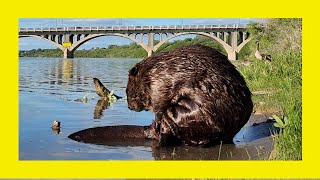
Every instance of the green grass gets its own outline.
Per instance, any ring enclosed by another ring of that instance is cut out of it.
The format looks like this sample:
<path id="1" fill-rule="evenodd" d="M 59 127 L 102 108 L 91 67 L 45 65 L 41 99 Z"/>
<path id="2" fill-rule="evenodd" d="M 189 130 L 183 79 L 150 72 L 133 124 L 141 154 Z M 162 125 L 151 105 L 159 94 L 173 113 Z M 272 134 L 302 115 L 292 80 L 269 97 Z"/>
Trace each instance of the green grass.
<path id="1" fill-rule="evenodd" d="M 266 62 L 252 58 L 250 66 L 239 66 L 239 69 L 245 78 L 248 85 L 252 92 L 261 91 L 271 92 L 261 95 L 253 95 L 254 107 L 254 111 L 268 112 L 272 112 L 280 117 L 283 115 L 288 118 L 288 125 L 278 134 L 274 136 L 275 143 L 273 155 L 272 159 L 285 160 L 300 160 L 302 157 L 302 123 L 301 119 L 302 115 L 302 101 L 301 92 L 302 88 L 301 71 L 301 53 L 299 52 L 292 53 L 292 51 L 281 55 L 275 55 L 272 62 Z"/>

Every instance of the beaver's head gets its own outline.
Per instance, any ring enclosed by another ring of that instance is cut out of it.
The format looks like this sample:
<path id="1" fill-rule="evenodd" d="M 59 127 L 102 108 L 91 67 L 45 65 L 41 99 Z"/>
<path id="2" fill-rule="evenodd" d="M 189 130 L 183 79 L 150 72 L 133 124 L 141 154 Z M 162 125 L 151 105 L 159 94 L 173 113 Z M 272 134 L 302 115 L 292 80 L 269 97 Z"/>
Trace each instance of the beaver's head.
<path id="1" fill-rule="evenodd" d="M 149 90 L 150 88 L 150 82 L 148 76 L 143 68 L 137 64 L 136 66 L 132 68 L 129 72 L 128 82 L 126 90 L 128 106 L 129 109 L 133 110 L 138 112 L 144 110 L 151 110 L 151 106 L 150 102 L 151 102 Z"/>

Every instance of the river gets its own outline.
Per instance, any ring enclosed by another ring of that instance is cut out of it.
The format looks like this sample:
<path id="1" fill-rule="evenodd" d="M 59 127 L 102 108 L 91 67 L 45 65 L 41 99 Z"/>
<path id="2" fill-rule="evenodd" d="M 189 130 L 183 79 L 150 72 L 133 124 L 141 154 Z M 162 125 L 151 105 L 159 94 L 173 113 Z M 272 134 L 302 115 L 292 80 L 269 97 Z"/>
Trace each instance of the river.
<path id="1" fill-rule="evenodd" d="M 107 107 L 98 104 L 99 97 L 95 92 L 92 78 L 96 77 L 106 86 L 116 94 L 125 97 L 128 70 L 142 59 L 98 58 L 63 59 L 58 58 L 19 58 L 19 160 L 71 160 L 75 159 L 84 160 L 150 160 L 169 159 L 176 160 L 180 159 L 205 160 L 237 160 L 266 159 L 272 149 L 272 139 L 270 135 L 271 124 L 264 122 L 267 116 L 263 115 L 254 115 L 244 128 L 240 131 L 234 139 L 235 144 L 218 145 L 211 148 L 198 148 L 185 146 L 162 148 L 154 148 L 148 144 L 104 145 L 89 144 L 73 141 L 67 137 L 72 133 L 87 128 L 112 125 L 149 125 L 155 116 L 150 112 L 133 112 L 128 109 L 125 99 L 119 100 Z M 51 130 L 51 125 L 54 120 L 61 121 L 61 132 Z M 87 97 L 87 101 L 82 100 L 83 96 Z"/>

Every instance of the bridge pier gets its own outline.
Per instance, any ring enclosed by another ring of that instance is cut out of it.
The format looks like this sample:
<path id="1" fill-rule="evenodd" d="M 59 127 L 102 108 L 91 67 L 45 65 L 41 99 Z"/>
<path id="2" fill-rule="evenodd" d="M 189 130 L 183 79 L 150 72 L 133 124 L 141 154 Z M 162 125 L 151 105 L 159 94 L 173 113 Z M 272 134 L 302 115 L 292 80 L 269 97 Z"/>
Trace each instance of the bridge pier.
<path id="1" fill-rule="evenodd" d="M 147 50 L 148 56 L 149 57 L 151 57 L 153 54 L 154 53 L 153 50 L 149 50 L 148 52 Z"/>
<path id="2" fill-rule="evenodd" d="M 227 51 L 228 55 L 228 59 L 232 61 L 234 60 L 238 60 L 237 54 L 238 56 L 238 54 L 236 50 L 238 45 L 238 32 L 236 31 L 232 32 L 229 35 L 229 45 L 232 47 L 228 50 L 230 51 Z"/>
<path id="3" fill-rule="evenodd" d="M 153 52 L 154 54 L 153 48 L 154 50 L 154 33 L 150 32 L 152 33 L 148 33 L 148 37 L 147 48 L 150 49 L 146 52 L 148 52 L 148 57 L 152 56 Z"/>
<path id="4" fill-rule="evenodd" d="M 69 49 L 66 48 L 63 52 L 64 52 L 64 59 L 74 58 L 74 52 L 69 50 Z"/>
<path id="5" fill-rule="evenodd" d="M 231 61 L 238 60 L 238 53 L 234 50 L 227 52 L 228 55 L 228 59 Z"/>

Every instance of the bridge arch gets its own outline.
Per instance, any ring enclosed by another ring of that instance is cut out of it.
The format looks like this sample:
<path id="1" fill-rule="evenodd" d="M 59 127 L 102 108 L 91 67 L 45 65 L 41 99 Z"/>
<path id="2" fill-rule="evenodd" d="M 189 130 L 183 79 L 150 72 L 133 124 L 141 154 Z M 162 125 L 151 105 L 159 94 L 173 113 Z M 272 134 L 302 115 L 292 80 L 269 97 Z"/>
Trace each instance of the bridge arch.
<path id="1" fill-rule="evenodd" d="M 250 37 L 245 40 L 240 44 L 238 46 L 236 50 L 238 53 L 239 53 L 242 48 L 254 37 Z"/>
<path id="2" fill-rule="evenodd" d="M 149 50 L 149 48 L 141 42 L 136 39 L 133 38 L 126 34 L 114 33 L 108 33 L 106 34 L 95 34 L 89 35 L 82 39 L 81 39 L 73 44 L 69 49 L 69 50 L 73 52 L 74 51 L 83 44 L 88 41 L 98 37 L 107 36 L 117 36 L 125 38 L 130 40 L 134 42 L 139 45 L 148 52 Z"/>
<path id="3" fill-rule="evenodd" d="M 44 40 L 51 43 L 55 46 L 57 47 L 63 51 L 66 49 L 62 46 L 62 45 L 50 40 L 40 36 L 34 35 L 22 35 L 24 36 L 19 36 L 19 38 L 33 37 L 36 38 Z"/>
<path id="4" fill-rule="evenodd" d="M 215 36 L 210 35 L 209 33 L 199 32 L 185 32 L 181 33 L 175 33 L 171 36 L 168 37 L 164 39 L 154 46 L 153 50 L 154 52 L 158 50 L 161 46 L 162 45 L 167 42 L 171 39 L 175 38 L 176 37 L 184 35 L 193 34 L 202 35 L 210 38 L 214 40 L 219 43 L 219 44 L 223 46 L 223 48 L 227 51 L 225 52 L 229 52 L 231 49 L 230 45 L 229 45 L 225 42 L 219 38 Z"/>

